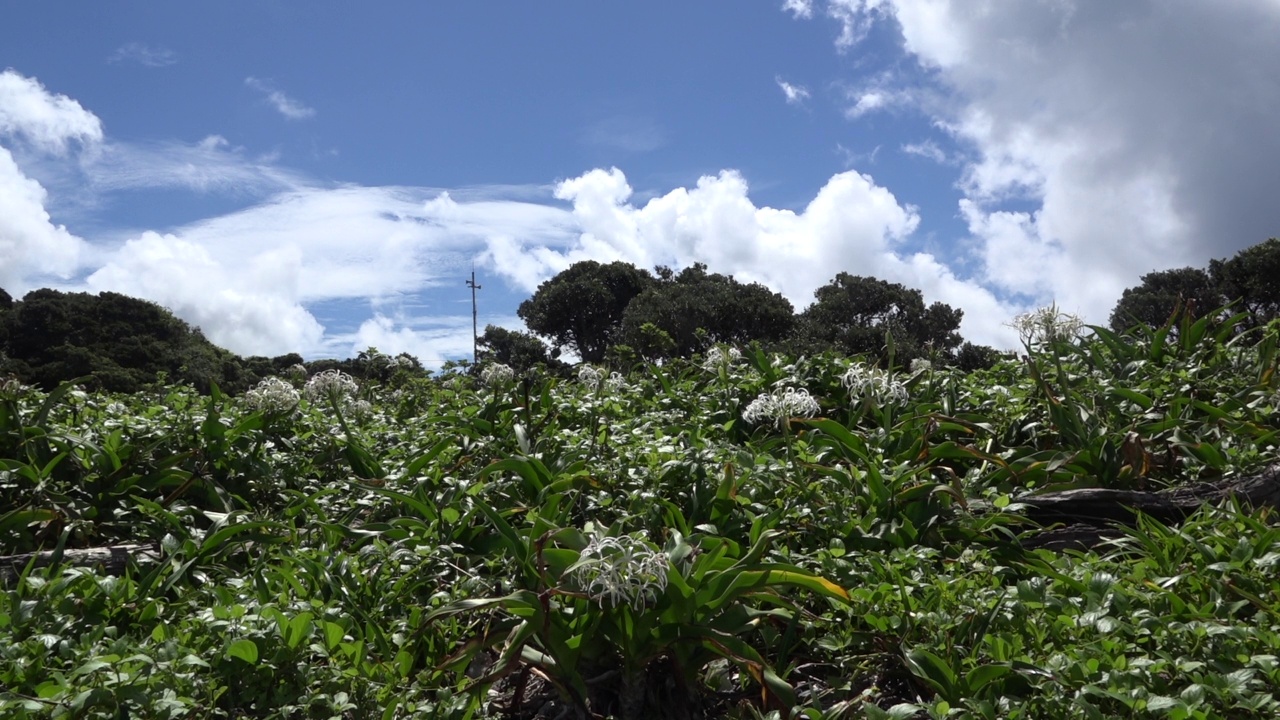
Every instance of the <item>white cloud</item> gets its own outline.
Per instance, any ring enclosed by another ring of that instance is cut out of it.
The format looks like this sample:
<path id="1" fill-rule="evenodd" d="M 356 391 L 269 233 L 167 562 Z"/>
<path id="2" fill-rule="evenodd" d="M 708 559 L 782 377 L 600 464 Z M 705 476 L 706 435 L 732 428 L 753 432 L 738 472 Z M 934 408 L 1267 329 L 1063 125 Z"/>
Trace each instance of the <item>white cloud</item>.
<path id="1" fill-rule="evenodd" d="M 94 191 L 107 192 L 149 188 L 181 188 L 203 193 L 219 193 L 240 196 L 264 196 L 271 193 L 303 187 L 311 183 L 308 178 L 279 166 L 272 157 L 251 157 L 241 148 L 234 148 L 223 136 L 213 135 L 193 144 L 174 141 L 121 143 L 110 141 L 104 142 L 82 156 L 80 165 Z"/>
<path id="2" fill-rule="evenodd" d="M 11 69 L 0 73 L 0 137 L 9 136 L 30 143 L 43 152 L 61 154 L 66 152 L 71 142 L 90 143 L 101 141 L 103 134 L 100 120 L 77 102 L 63 95 L 50 93 L 35 79 L 23 76 Z"/>
<path id="3" fill-rule="evenodd" d="M 245 85 L 263 94 L 268 102 L 283 116 L 291 120 L 297 120 L 309 118 L 315 115 L 315 110 L 275 88 L 272 83 L 251 76 L 245 79 Z"/>
<path id="4" fill-rule="evenodd" d="M 111 260 L 87 278 L 87 287 L 96 292 L 110 290 L 159 302 L 185 320 L 200 327 L 213 342 L 241 354 L 277 355 L 320 346 L 324 329 L 299 302 L 302 259 L 298 248 L 271 248 L 243 258 L 233 266 L 214 256 L 207 248 L 175 236 L 146 232 L 140 237 L 129 241 L 112 256 Z"/>
<path id="5" fill-rule="evenodd" d="M 38 277 L 49 276 L 66 278 L 76 269 L 85 243 L 61 225 L 55 225 L 45 207 L 47 193 L 42 185 L 25 174 L 8 148 L 0 145 L 0 286 L 15 295 L 22 295 Z M 0 74 L 0 139 L 27 146 L 35 155 L 65 155 L 74 142 L 82 145 L 96 143 L 102 139 L 101 124 L 97 117 L 66 96 L 49 93 L 38 81 L 8 70 Z"/>
<path id="6" fill-rule="evenodd" d="M 784 0 L 783 6 L 783 10 L 791 12 L 795 18 L 800 18 L 807 19 L 812 17 L 813 11 L 813 4 L 812 0 Z"/>
<path id="7" fill-rule="evenodd" d="M 802 104 L 811 97 L 808 89 L 801 85 L 794 85 L 778 77 L 774 79 L 781 90 L 782 90 L 788 104 Z"/>
<path id="8" fill-rule="evenodd" d="M 158 46 L 150 46 L 143 43 L 131 42 L 121 46 L 108 58 L 108 62 L 115 63 L 126 61 L 135 62 L 147 67 L 163 67 L 175 64 L 178 60 L 177 55 L 173 50 Z"/>
<path id="9" fill-rule="evenodd" d="M 1274 199 L 1276 167 L 1280 167 L 1280 137 L 1273 130 L 1280 113 L 1280 78 L 1270 68 L 1280 67 L 1280 2 L 1168 0 L 1116 3 L 1105 0 L 994 0 L 977 4 L 952 0 L 828 0 L 827 13 L 841 22 L 843 37 L 883 18 L 900 30 L 903 50 L 920 65 L 914 89 L 930 101 L 914 104 L 969 149 L 974 160 L 961 171 L 962 211 L 986 264 L 985 277 L 992 286 L 1063 304 L 1103 323 L 1122 290 L 1150 270 L 1206 263 L 1278 234 L 1280 206 Z M 887 104 L 868 96 L 866 111 Z M 1010 209 L 1009 199 L 1033 205 Z"/>
<path id="10" fill-rule="evenodd" d="M 927 159 L 939 164 L 947 164 L 953 162 L 944 151 L 932 139 L 927 139 L 917 143 L 906 143 L 901 146 L 902 152 Z"/>
<path id="11" fill-rule="evenodd" d="M 379 313 L 362 323 L 354 333 L 334 339 L 342 344 L 343 355 L 354 355 L 370 347 L 375 347 L 381 352 L 391 355 L 407 353 L 417 358 L 425 367 L 437 369 L 448 359 L 466 358 L 470 360 L 473 353 L 472 317 L 468 315 L 434 316 L 427 318 L 391 318 Z M 476 330 L 482 334 L 487 324 L 524 331 L 524 323 L 517 316 L 481 316 Z"/>
<path id="12" fill-rule="evenodd" d="M 647 268 L 660 264 L 684 267 L 696 262 L 706 262 L 713 270 L 762 283 L 784 294 L 799 309 L 811 304 L 814 290 L 830 281 L 839 270 L 873 276 L 921 289 L 929 302 L 939 300 L 967 310 L 963 331 L 972 341 L 1008 345 L 1013 337 L 1001 325 L 1016 309 L 1004 305 L 978 284 L 960 279 L 933 257 L 923 253 L 904 257 L 896 251 L 901 241 L 915 230 L 919 220 L 913 208 L 901 206 L 889 191 L 875 184 L 871 177 L 850 171 L 833 176 L 801 212 L 757 206 L 749 199 L 746 180 L 733 170 L 701 178 L 693 189 L 677 188 L 640 206 L 631 204 L 632 190 L 622 172 L 615 168 L 607 171 L 598 169 L 560 183 L 555 195 L 572 203 L 574 218 L 581 229 L 574 242 L 558 249 L 515 242 L 508 237 L 491 238 L 484 262 L 510 281 L 531 292 L 543 280 L 575 262 L 589 258 L 603 262 L 620 260 Z"/>

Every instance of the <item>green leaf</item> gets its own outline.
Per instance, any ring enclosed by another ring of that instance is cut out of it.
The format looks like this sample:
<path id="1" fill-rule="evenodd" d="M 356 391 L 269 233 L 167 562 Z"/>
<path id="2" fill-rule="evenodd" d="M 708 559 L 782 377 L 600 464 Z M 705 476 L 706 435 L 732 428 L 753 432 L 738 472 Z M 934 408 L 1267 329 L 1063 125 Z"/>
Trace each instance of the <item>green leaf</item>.
<path id="1" fill-rule="evenodd" d="M 243 638 L 232 642 L 228 648 L 228 652 L 229 656 L 240 659 L 251 665 L 256 664 L 259 658 L 259 653 L 257 645 L 250 639 Z"/>
<path id="2" fill-rule="evenodd" d="M 917 677 L 933 688 L 941 696 L 945 699 L 956 699 L 956 675 L 952 668 L 947 663 L 934 653 L 924 648 L 916 648 L 906 655 L 905 660 L 909 670 Z"/>

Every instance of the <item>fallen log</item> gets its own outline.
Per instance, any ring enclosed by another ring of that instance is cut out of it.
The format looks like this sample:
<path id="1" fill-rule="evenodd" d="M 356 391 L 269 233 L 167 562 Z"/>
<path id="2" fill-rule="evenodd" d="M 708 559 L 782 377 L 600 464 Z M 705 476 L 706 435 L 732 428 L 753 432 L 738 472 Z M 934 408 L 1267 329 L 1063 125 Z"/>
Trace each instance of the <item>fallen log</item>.
<path id="1" fill-rule="evenodd" d="M 1235 498 L 1244 506 L 1255 508 L 1280 507 L 1280 464 L 1274 464 L 1255 475 L 1225 479 L 1217 482 L 1192 484 L 1153 492 L 1089 488 L 1022 496 L 1015 499 L 1025 517 L 1049 528 L 1023 539 L 1023 547 L 1057 550 L 1070 549 L 1090 549 L 1123 534 L 1121 527 L 1134 525 L 1139 513 L 1169 524 L 1178 524 L 1205 505 Z"/>
<path id="2" fill-rule="evenodd" d="M 154 547 L 149 545 L 126 545 L 76 549 L 66 549 L 62 551 L 45 551 L 6 556 L 0 556 L 0 582 L 7 583 L 13 582 L 34 559 L 34 567 L 45 567 L 57 561 L 65 565 L 81 567 L 95 567 L 109 575 L 123 575 L 131 557 L 138 562 L 159 562 L 160 558 Z"/>

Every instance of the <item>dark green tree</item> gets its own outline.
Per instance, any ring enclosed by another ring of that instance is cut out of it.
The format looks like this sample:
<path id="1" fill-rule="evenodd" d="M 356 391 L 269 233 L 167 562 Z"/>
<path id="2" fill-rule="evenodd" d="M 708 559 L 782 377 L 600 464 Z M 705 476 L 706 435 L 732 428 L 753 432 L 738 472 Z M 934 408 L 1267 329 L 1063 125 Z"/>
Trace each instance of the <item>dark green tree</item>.
<path id="1" fill-rule="evenodd" d="M 507 365 L 520 372 L 541 364 L 550 367 L 559 367 L 565 365 L 557 359 L 552 357 L 551 352 L 543 341 L 531 333 L 511 330 L 493 325 L 487 325 L 482 335 L 478 338 L 479 356 L 481 362 L 495 362 Z"/>
<path id="2" fill-rule="evenodd" d="M 829 283 L 815 291 L 816 302 L 801 314 L 798 330 L 799 345 L 810 350 L 833 349 L 848 354 L 868 354 L 884 361 L 887 355 L 886 335 L 892 335 L 895 365 L 903 365 L 913 359 L 936 355 L 949 358 L 963 340 L 957 332 L 964 312 L 937 301 L 926 308 L 921 291 L 871 277 L 855 276 L 841 272 Z"/>
<path id="3" fill-rule="evenodd" d="M 88 376 L 90 385 L 120 392 L 134 392 L 155 381 L 161 371 L 171 380 L 189 383 L 206 392 L 213 382 L 234 393 L 257 379 L 246 374 L 238 357 L 211 344 L 202 334 L 157 304 L 110 292 L 95 295 L 42 289 L 30 292 L 3 315 L 8 334 L 2 347 L 22 381 L 49 389 L 69 379 Z"/>
<path id="4" fill-rule="evenodd" d="M 1210 264 L 1209 273 L 1219 292 L 1229 302 L 1239 301 L 1238 310 L 1250 313 L 1250 325 L 1257 326 L 1262 325 L 1280 316 L 1280 239 L 1273 238 L 1243 250 L 1228 260 L 1213 260 Z"/>
<path id="5" fill-rule="evenodd" d="M 708 273 L 706 265 L 698 263 L 676 274 L 667 268 L 658 268 L 659 281 L 632 300 L 623 315 L 622 342 L 635 347 L 648 357 L 660 352 L 673 356 L 688 357 L 716 343 L 745 344 L 754 340 L 769 342 L 781 340 L 792 332 L 796 320 L 793 305 L 781 295 L 758 283 L 744 284 L 729 276 Z M 671 343 L 655 342 L 655 330 L 663 332 Z"/>
<path id="6" fill-rule="evenodd" d="M 534 295 L 519 306 L 517 313 L 531 331 L 550 339 L 557 349 L 568 348 L 586 362 L 601 362 L 609 347 L 617 341 L 621 328 L 623 315 L 631 300 L 655 283 L 653 277 L 645 271 L 623 262 L 604 264 L 593 261 L 582 261 L 575 264 L 540 285 Z"/>
<path id="7" fill-rule="evenodd" d="M 1191 317 L 1200 317 L 1221 307 L 1225 301 L 1216 284 L 1209 274 L 1199 268 L 1186 267 L 1177 269 L 1154 272 L 1142 276 L 1140 285 L 1125 290 L 1110 316 L 1110 328 L 1119 332 L 1139 324 L 1154 327 L 1163 326 L 1176 312 L 1189 313 Z"/>

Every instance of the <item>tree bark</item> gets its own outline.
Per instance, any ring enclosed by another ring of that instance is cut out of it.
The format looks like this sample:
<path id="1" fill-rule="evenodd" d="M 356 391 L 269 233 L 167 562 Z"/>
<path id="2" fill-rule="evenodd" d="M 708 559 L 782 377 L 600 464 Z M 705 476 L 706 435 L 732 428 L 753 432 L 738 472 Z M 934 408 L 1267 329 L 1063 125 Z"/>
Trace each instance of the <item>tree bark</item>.
<path id="1" fill-rule="evenodd" d="M 159 562 L 159 555 L 151 545 L 126 545 L 64 550 L 61 554 L 61 562 L 65 565 L 87 567 L 98 567 L 107 575 L 119 575 L 123 574 L 131 557 L 139 561 Z M 14 581 L 32 560 L 37 568 L 50 565 L 58 555 L 57 551 L 44 551 L 7 556 L 0 556 L 0 581 L 6 584 Z"/>
<path id="2" fill-rule="evenodd" d="M 1056 550 L 1089 549 L 1122 534 L 1121 526 L 1134 526 L 1139 512 L 1167 524 L 1178 524 L 1206 504 L 1214 504 L 1233 497 L 1249 508 L 1280 507 L 1280 464 L 1274 464 L 1255 475 L 1184 486 L 1153 492 L 1089 488 L 1019 497 L 1014 501 L 1024 506 L 1023 515 L 1042 525 L 1064 525 L 1037 533 L 1023 541 L 1024 547 Z"/>

